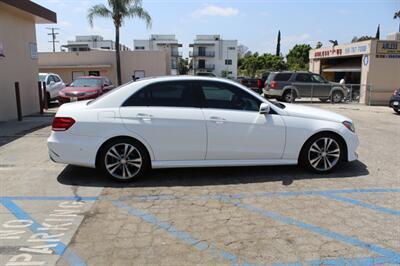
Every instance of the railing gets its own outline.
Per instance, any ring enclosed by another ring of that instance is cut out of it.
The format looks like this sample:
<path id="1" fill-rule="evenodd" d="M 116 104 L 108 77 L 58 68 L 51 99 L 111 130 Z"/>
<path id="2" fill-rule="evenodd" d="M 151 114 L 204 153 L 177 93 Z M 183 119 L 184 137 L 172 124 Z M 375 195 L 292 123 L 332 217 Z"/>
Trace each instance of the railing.
<path id="1" fill-rule="evenodd" d="M 215 65 L 213 64 L 208 64 L 200 65 L 197 63 L 198 64 L 194 64 L 194 69 L 200 69 L 209 70 L 213 70 L 215 69 Z"/>
<path id="2" fill-rule="evenodd" d="M 200 51 L 196 50 L 194 51 L 190 51 L 189 54 L 190 57 L 214 57 L 215 55 L 215 51 Z"/>

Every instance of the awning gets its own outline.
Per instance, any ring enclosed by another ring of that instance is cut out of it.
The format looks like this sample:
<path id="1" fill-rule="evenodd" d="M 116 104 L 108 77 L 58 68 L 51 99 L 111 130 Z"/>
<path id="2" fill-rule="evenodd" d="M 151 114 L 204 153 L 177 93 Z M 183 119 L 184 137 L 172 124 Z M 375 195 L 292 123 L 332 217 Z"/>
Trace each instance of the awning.
<path id="1" fill-rule="evenodd" d="M 77 68 L 109 68 L 113 65 L 109 64 L 100 64 L 98 65 L 39 65 L 38 68 L 41 69 L 60 69 Z"/>
<path id="2" fill-rule="evenodd" d="M 350 64 L 342 63 L 344 64 L 339 64 L 334 66 L 330 66 L 322 69 L 323 72 L 361 72 L 361 63 L 359 64 Z"/>

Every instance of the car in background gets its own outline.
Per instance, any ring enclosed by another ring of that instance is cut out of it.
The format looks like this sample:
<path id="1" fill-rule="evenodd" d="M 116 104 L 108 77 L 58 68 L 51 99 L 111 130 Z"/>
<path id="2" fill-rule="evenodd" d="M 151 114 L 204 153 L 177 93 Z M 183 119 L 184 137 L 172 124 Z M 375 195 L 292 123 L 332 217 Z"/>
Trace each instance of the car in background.
<path id="1" fill-rule="evenodd" d="M 195 74 L 197 75 L 195 76 L 213 77 L 217 77 L 216 76 L 214 73 L 208 72 L 199 72 Z"/>
<path id="2" fill-rule="evenodd" d="M 262 89 L 264 85 L 264 82 L 262 82 L 262 79 L 245 77 L 240 76 L 238 77 L 237 77 L 236 81 L 244 86 L 245 86 L 260 94 L 262 93 Z"/>
<path id="3" fill-rule="evenodd" d="M 79 101 L 83 100 L 94 99 L 103 94 L 113 89 L 114 87 L 111 81 L 107 77 L 101 76 L 81 76 L 73 81 L 71 84 L 59 92 L 58 100 L 60 104 L 70 102 Z"/>
<path id="4" fill-rule="evenodd" d="M 60 77 L 59 75 L 52 73 L 39 73 L 38 80 L 38 81 L 43 82 L 46 84 L 47 101 L 50 103 L 50 101 L 55 100 L 57 99 L 60 91 L 66 87 L 65 83 L 63 81 Z"/>
<path id="5" fill-rule="evenodd" d="M 313 97 L 319 98 L 323 102 L 330 100 L 334 103 L 339 103 L 348 95 L 348 90 L 345 86 L 335 83 L 330 82 L 320 75 L 314 73 L 303 71 L 285 71 L 283 72 L 276 72 L 270 73 L 263 91 L 265 97 L 270 98 L 275 98 L 287 102 L 294 102 L 295 99 Z"/>
<path id="6" fill-rule="evenodd" d="M 389 107 L 393 108 L 393 109 L 396 113 L 400 114 L 400 88 L 394 91 L 392 96 L 389 102 Z"/>
<path id="7" fill-rule="evenodd" d="M 170 76 L 143 79 L 126 84 L 92 101 L 83 101 L 62 105 L 58 110 L 53 121 L 51 135 L 48 139 L 49 156 L 55 162 L 97 168 L 111 178 L 122 181 L 128 181 L 144 175 L 151 168 L 194 167 L 248 166 L 263 165 L 292 165 L 299 164 L 312 171 L 320 174 L 332 171 L 343 161 L 353 161 L 357 159 L 356 149 L 359 142 L 351 119 L 329 111 L 302 105 L 273 103 L 236 82 L 226 79 L 190 76 L 181 77 Z"/>
<path id="8" fill-rule="evenodd" d="M 261 76 L 261 82 L 263 87 L 265 87 L 266 82 L 271 72 L 269 70 L 268 72 L 264 72 Z"/>

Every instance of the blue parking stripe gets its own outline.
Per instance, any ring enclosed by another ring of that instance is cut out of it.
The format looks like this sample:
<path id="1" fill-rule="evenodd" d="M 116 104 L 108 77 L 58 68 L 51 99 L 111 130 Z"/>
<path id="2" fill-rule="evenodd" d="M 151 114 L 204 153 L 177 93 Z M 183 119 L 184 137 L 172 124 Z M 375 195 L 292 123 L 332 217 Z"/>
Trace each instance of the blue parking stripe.
<path id="1" fill-rule="evenodd" d="M 111 201 L 115 206 L 127 212 L 128 214 L 139 218 L 154 226 L 155 226 L 164 230 L 172 236 L 181 240 L 187 244 L 195 248 L 200 251 L 206 251 L 210 253 L 214 256 L 218 256 L 228 261 L 233 265 L 256 265 L 245 262 L 242 264 L 240 264 L 237 256 L 229 252 L 219 249 L 205 241 L 194 238 L 193 236 L 186 232 L 178 230 L 168 223 L 160 221 L 157 217 L 151 214 L 147 213 L 132 206 L 126 204 L 121 201 Z"/>
<path id="2" fill-rule="evenodd" d="M 30 220 L 33 222 L 31 226 L 29 226 L 30 230 L 34 233 L 40 233 L 39 228 L 44 227 L 34 220 L 29 214 L 24 211 L 10 199 L 2 198 L 0 200 L 1 204 L 9 210 L 17 219 L 24 220 Z M 67 247 L 64 243 L 60 242 L 47 242 L 47 244 L 57 244 L 55 248 L 51 248 L 54 252 L 55 255 L 62 256 L 70 265 L 79 266 L 86 266 L 85 262 L 75 254 L 67 249 Z"/>
<path id="3" fill-rule="evenodd" d="M 352 258 L 350 259 L 346 258 L 318 260 L 304 261 L 306 262 L 298 263 L 274 263 L 273 266 L 282 266 L 301 265 L 299 266 L 308 265 L 328 265 L 332 266 L 353 265 L 358 265 L 369 266 L 385 264 L 398 264 L 400 263 L 400 259 L 398 258 L 384 257 L 367 257 L 365 258 Z"/>
<path id="4" fill-rule="evenodd" d="M 327 193 L 322 193 L 319 195 L 326 197 L 330 199 L 334 199 L 334 200 L 351 204 L 365 208 L 380 212 L 387 214 L 393 215 L 400 216 L 400 211 L 395 210 L 383 207 L 368 203 L 358 200 L 333 194 Z"/>
<path id="5" fill-rule="evenodd" d="M 400 260 L 400 253 L 392 250 L 381 247 L 377 245 L 364 242 L 355 238 L 331 231 L 327 229 L 310 224 L 305 223 L 284 215 L 270 211 L 265 210 L 248 204 L 245 204 L 228 199 L 224 199 L 223 202 L 229 203 L 234 205 L 240 208 L 245 209 L 251 212 L 256 213 L 264 217 L 270 218 L 281 222 L 289 225 L 293 225 L 305 230 L 313 232 L 317 234 L 349 244 L 353 246 L 368 250 L 375 253 L 382 255 L 385 257 L 392 258 L 395 260 Z"/>
<path id="6" fill-rule="evenodd" d="M 0 197 L 0 200 L 4 199 L 9 200 L 27 200 L 31 201 L 38 200 L 42 201 L 43 200 L 51 200 L 60 201 L 64 200 L 71 201 L 94 201 L 98 199 L 98 197 L 90 197 L 70 196 L 7 196 L 5 197 Z"/>

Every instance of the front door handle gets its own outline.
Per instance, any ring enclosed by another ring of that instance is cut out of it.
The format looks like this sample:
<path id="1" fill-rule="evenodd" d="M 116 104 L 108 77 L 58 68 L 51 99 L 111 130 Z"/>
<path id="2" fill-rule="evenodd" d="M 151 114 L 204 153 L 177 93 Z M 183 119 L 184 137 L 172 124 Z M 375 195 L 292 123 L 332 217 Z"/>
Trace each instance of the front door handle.
<path id="1" fill-rule="evenodd" d="M 136 117 L 144 121 L 150 121 L 152 117 L 153 116 L 148 114 L 142 113 L 138 113 Z"/>
<path id="2" fill-rule="evenodd" d="M 211 116 L 210 119 L 210 121 L 220 124 L 224 123 L 226 120 L 225 118 L 215 116 Z"/>

